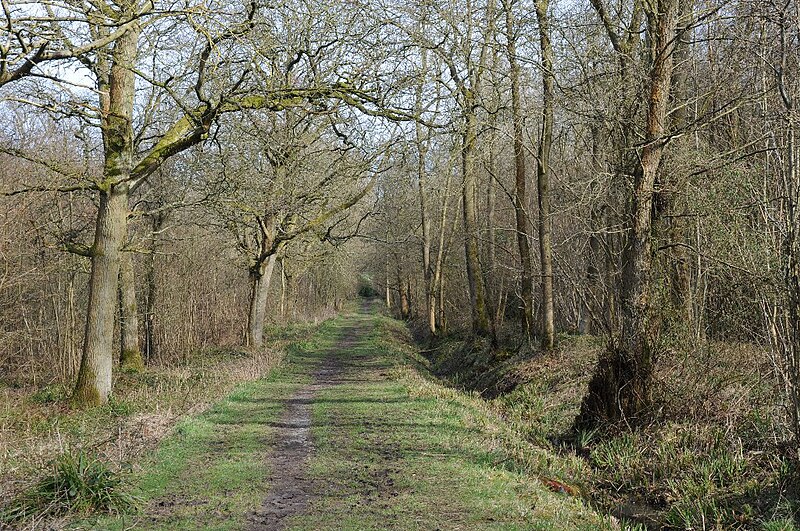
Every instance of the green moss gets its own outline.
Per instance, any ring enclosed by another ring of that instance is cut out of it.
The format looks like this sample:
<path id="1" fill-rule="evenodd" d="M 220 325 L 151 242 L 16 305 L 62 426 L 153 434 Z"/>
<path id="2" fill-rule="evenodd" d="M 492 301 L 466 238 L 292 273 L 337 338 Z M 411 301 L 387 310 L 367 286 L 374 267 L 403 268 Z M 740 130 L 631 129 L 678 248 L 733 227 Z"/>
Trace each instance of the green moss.
<path id="1" fill-rule="evenodd" d="M 77 409 L 86 409 L 104 405 L 108 398 L 102 396 L 96 386 L 92 384 L 96 379 L 95 373 L 89 369 L 84 369 L 82 366 L 83 371 L 79 378 L 74 391 L 70 399 L 70 405 Z"/>
<path id="2" fill-rule="evenodd" d="M 121 353 L 120 370 L 131 373 L 137 373 L 143 371 L 145 366 L 141 351 L 136 349 L 134 350 L 123 350 Z"/>

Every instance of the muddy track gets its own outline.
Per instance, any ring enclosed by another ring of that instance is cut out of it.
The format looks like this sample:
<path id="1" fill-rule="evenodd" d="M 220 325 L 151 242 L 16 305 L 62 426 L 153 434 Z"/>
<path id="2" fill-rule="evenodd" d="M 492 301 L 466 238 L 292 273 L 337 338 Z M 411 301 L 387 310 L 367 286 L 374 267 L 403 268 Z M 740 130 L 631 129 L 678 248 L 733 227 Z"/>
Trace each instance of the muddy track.
<path id="1" fill-rule="evenodd" d="M 249 529 L 255 531 L 269 531 L 285 529 L 287 518 L 303 513 L 314 495 L 314 483 L 307 473 L 309 459 L 314 449 L 311 431 L 311 418 L 314 399 L 321 390 L 337 385 L 345 374 L 346 367 L 342 360 L 342 352 L 353 346 L 362 330 L 356 326 L 342 329 L 342 336 L 334 347 L 330 349 L 313 375 L 312 383 L 304 386 L 286 401 L 287 408 L 279 421 L 271 425 L 273 429 L 272 451 L 267 459 L 267 465 L 271 473 L 269 478 L 270 494 L 259 509 L 249 516 Z"/>

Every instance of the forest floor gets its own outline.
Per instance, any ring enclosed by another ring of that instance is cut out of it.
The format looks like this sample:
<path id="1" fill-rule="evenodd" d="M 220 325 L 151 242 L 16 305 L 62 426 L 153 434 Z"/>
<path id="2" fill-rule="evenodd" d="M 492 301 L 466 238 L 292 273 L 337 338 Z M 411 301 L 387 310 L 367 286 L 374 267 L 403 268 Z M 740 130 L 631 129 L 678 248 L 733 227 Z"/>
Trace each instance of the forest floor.
<path id="1" fill-rule="evenodd" d="M 585 505 L 569 485 L 581 468 L 573 462 L 529 443 L 510 430 L 481 398 L 440 385 L 409 343 L 404 325 L 364 308 L 323 323 L 313 334 L 290 345 L 285 362 L 263 379 L 243 384 L 204 413 L 184 419 L 134 474 L 133 488 L 140 500 L 138 511 L 122 516 L 96 518 L 73 523 L 73 527 L 85 529 L 556 529 L 620 529 L 617 519 L 600 515 Z"/>

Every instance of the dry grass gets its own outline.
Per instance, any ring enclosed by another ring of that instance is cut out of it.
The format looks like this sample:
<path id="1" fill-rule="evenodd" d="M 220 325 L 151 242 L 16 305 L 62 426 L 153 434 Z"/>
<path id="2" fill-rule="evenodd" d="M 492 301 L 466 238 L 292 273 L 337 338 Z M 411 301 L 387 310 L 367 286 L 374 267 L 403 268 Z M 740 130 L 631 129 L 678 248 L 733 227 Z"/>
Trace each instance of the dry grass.
<path id="1" fill-rule="evenodd" d="M 230 392 L 235 385 L 262 377 L 282 360 L 281 344 L 277 343 L 271 348 L 256 352 L 229 350 L 212 350 L 190 356 L 185 367 L 149 367 L 140 374 L 117 374 L 112 399 L 108 405 L 86 411 L 72 411 L 66 404 L 67 389 L 59 386 L 16 388 L 0 386 L 0 499 L 9 500 L 37 481 L 49 463 L 66 452 L 86 451 L 117 471 L 127 469 L 140 456 L 155 446 L 181 418 L 201 411 Z"/>

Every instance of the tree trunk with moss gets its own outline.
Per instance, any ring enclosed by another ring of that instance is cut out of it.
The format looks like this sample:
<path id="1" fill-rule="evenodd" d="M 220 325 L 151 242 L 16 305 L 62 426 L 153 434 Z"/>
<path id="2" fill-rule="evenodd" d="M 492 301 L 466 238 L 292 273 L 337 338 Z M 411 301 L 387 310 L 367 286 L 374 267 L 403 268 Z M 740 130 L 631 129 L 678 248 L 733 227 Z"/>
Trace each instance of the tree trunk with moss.
<path id="1" fill-rule="evenodd" d="M 634 176 L 633 191 L 629 204 L 627 241 L 624 249 L 621 289 L 622 331 L 618 342 L 611 345 L 601 358 L 582 404 L 578 425 L 586 427 L 621 421 L 633 424 L 640 422 L 649 410 L 655 355 L 655 342 L 659 325 L 653 314 L 651 306 L 652 271 L 653 257 L 652 232 L 655 216 L 653 207 L 654 189 L 666 143 L 666 124 L 672 77 L 676 13 L 678 0 L 660 0 L 648 14 L 648 34 L 650 38 L 652 62 L 648 83 L 648 103 L 645 133 L 646 143 L 641 151 L 640 164 Z"/>
<path id="2" fill-rule="evenodd" d="M 259 348 L 263 346 L 263 335 L 266 317 L 266 308 L 270 285 L 275 264 L 277 260 L 277 254 L 272 254 L 263 261 L 251 268 L 250 272 L 251 286 L 250 303 L 248 317 L 248 328 L 247 345 L 254 348 Z"/>
<path id="3" fill-rule="evenodd" d="M 418 120 L 415 124 L 415 141 L 417 149 L 417 178 L 422 236 L 421 242 L 423 277 L 425 286 L 426 306 L 426 316 L 429 335 L 433 336 L 437 335 L 436 316 L 436 291 L 431 253 L 432 242 L 431 229 L 431 219 L 428 202 L 427 178 L 425 164 L 428 151 L 429 139 L 423 131 L 423 124 Z M 424 80 L 421 80 L 415 90 L 415 113 L 418 118 L 422 118 L 423 106 L 423 86 Z M 422 72 L 427 72 L 427 53 L 423 49 L 421 64 Z"/>
<path id="4" fill-rule="evenodd" d="M 537 160 L 538 220 L 539 244 L 540 248 L 542 313 L 541 342 L 543 350 L 553 350 L 555 342 L 552 241 L 552 228 L 549 185 L 549 167 L 553 133 L 554 111 L 554 87 L 555 83 L 553 69 L 554 55 L 549 33 L 549 0 L 536 0 L 536 12 L 539 25 L 540 49 L 542 61 L 543 104 L 542 109 L 542 129 L 539 143 Z"/>
<path id="5" fill-rule="evenodd" d="M 135 81 L 133 70 L 140 30 L 133 27 L 115 42 L 111 57 L 111 68 L 107 78 L 101 77 L 100 92 L 105 163 L 103 182 L 99 183 L 100 194 L 94 241 L 91 251 L 91 272 L 89 284 L 89 296 L 82 357 L 72 401 L 77 407 L 89 407 L 106 403 L 111 393 L 112 380 L 114 321 L 116 311 L 120 256 L 126 233 L 129 183 L 133 162 L 133 130 L 132 123 Z"/>
<path id="6" fill-rule="evenodd" d="M 473 332 L 480 336 L 488 336 L 490 332 L 486 302 L 485 288 L 480 261 L 476 197 L 477 193 L 477 172 L 475 166 L 475 146 L 477 138 L 477 118 L 470 110 L 465 118 L 465 129 L 462 136 L 462 175 L 463 181 L 462 192 L 463 214 L 465 237 L 466 270 L 469 289 Z M 466 108 L 472 109 L 471 102 Z"/>
<path id="7" fill-rule="evenodd" d="M 526 169 L 522 104 L 520 90 L 520 68 L 516 48 L 516 22 L 510 0 L 504 0 L 503 4 L 506 22 L 506 50 L 509 63 L 512 113 L 514 160 L 515 173 L 514 208 L 517 246 L 520 258 L 521 276 L 521 284 L 520 295 L 522 306 L 524 332 L 529 342 L 535 334 L 533 311 L 533 274 L 530 245 L 530 224 L 528 212 L 527 178 Z"/>
<path id="8" fill-rule="evenodd" d="M 121 368 L 134 371 L 141 371 L 144 367 L 143 357 L 139 345 L 139 325 L 136 295 L 134 266 L 131 252 L 122 252 L 120 256 L 119 290 L 120 304 L 120 329 L 121 341 L 120 364 Z"/>

